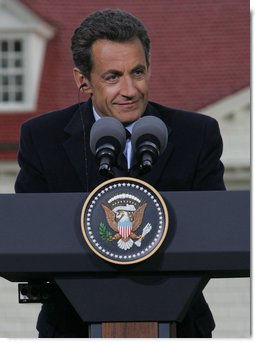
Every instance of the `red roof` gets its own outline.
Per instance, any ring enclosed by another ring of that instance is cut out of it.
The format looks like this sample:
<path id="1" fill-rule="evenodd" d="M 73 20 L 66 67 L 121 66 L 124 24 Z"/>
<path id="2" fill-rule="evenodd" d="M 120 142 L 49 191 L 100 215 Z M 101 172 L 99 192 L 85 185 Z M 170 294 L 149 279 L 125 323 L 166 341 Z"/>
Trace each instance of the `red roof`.
<path id="1" fill-rule="evenodd" d="M 37 108 L 36 112 L 27 114 L 0 114 L 0 143 L 5 143 L 17 144 L 19 136 L 19 128 L 21 123 L 30 117 L 52 110 L 64 107 L 76 102 L 78 92 L 72 76 L 73 65 L 70 49 L 70 40 L 74 29 L 90 12 L 107 7 L 119 7 L 132 13 L 140 18 L 148 29 L 152 42 L 152 74 L 150 84 L 150 100 L 161 103 L 168 106 L 196 110 L 216 101 L 249 85 L 250 79 L 250 7 L 249 0 L 161 0 L 111 1 L 96 0 L 92 1 L 76 0 L 21 0 L 24 4 L 56 29 L 56 33 L 53 39 L 48 42 L 41 82 Z M 15 158 L 16 148 L 6 146 L 9 153 L 0 153 L 0 158 Z"/>

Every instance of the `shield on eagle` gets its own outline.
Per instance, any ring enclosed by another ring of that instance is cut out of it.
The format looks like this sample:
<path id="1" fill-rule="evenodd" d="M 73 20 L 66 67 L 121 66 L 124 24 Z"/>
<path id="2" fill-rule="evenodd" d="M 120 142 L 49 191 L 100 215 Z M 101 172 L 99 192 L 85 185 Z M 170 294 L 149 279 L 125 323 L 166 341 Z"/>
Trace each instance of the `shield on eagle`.
<path id="1" fill-rule="evenodd" d="M 126 240 L 130 235 L 132 231 L 132 222 L 127 220 L 125 221 L 119 221 L 118 224 L 118 231 L 124 240 Z"/>

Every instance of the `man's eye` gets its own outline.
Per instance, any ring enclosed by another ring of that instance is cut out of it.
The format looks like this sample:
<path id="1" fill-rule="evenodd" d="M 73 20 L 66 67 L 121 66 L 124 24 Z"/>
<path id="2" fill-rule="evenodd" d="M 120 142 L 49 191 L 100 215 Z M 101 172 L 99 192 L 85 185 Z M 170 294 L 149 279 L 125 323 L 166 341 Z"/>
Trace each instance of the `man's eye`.
<path id="1" fill-rule="evenodd" d="M 115 74 L 110 74 L 105 77 L 105 81 L 110 82 L 116 82 L 118 80 L 119 76 Z"/>
<path id="2" fill-rule="evenodd" d="M 144 76 L 145 72 L 145 70 L 143 69 L 138 69 L 134 71 L 134 75 L 137 77 L 139 77 Z"/>

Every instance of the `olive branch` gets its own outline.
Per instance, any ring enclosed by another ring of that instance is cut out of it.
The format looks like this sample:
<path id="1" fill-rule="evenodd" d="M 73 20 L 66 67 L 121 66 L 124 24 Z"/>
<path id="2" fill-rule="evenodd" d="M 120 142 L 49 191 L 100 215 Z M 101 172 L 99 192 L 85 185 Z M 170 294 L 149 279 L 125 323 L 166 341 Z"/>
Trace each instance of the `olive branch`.
<path id="1" fill-rule="evenodd" d="M 101 222 L 99 226 L 99 233 L 100 235 L 102 240 L 110 240 L 108 239 L 112 236 L 111 232 L 108 231 L 105 224 Z"/>

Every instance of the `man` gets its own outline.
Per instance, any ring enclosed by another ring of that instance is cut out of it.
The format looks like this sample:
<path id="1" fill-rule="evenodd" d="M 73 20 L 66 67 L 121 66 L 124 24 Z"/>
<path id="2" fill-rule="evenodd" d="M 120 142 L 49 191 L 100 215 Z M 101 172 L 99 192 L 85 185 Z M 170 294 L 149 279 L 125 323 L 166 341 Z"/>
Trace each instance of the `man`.
<path id="1" fill-rule="evenodd" d="M 110 9 L 96 12 L 85 19 L 75 31 L 72 40 L 72 50 L 75 67 L 73 71 L 76 84 L 81 91 L 90 95 L 90 100 L 82 104 L 76 104 L 68 108 L 43 115 L 24 123 L 22 127 L 18 160 L 21 168 L 15 184 L 16 192 L 88 192 L 107 179 L 99 175 L 98 167 L 89 147 L 90 130 L 94 122 L 104 116 L 111 116 L 118 119 L 131 131 L 135 121 L 142 116 L 149 115 L 156 116 L 163 120 L 169 130 L 168 145 L 150 172 L 139 176 L 136 164 L 129 161 L 129 168 L 118 164 L 115 169 L 115 176 L 124 176 L 137 175 L 160 191 L 224 190 L 223 173 L 224 169 L 220 159 L 222 151 L 222 141 L 217 122 L 213 119 L 203 115 L 169 108 L 148 101 L 148 86 L 150 75 L 150 40 L 143 24 L 136 18 L 125 12 Z M 86 327 L 60 291 L 57 290 L 53 301 L 42 306 L 37 325 L 40 337 L 85 337 Z M 179 337 L 210 337 L 215 325 L 209 308 L 201 293 L 193 303 L 183 322 L 178 325 L 177 332 Z"/>

